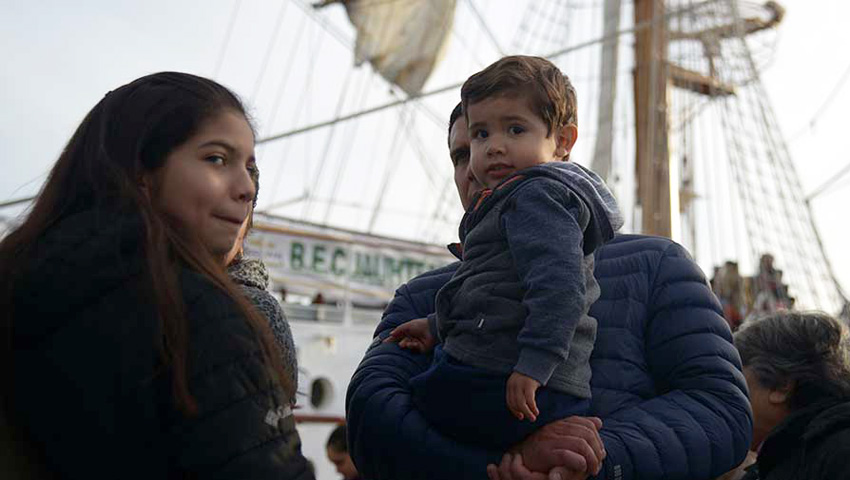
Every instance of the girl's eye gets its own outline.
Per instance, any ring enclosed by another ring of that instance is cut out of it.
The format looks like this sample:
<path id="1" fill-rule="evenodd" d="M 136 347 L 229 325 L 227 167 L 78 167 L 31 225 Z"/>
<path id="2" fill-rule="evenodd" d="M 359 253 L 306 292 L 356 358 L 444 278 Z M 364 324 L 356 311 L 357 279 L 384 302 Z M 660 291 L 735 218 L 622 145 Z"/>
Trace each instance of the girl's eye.
<path id="1" fill-rule="evenodd" d="M 205 160 L 211 163 L 218 165 L 223 165 L 227 162 L 224 156 L 215 154 L 217 155 L 211 155 L 206 157 Z"/>
<path id="2" fill-rule="evenodd" d="M 473 138 L 483 139 L 488 137 L 489 135 L 487 131 L 482 129 L 481 129 L 474 131 Z"/>
<path id="3" fill-rule="evenodd" d="M 509 133 L 513 135 L 518 135 L 524 132 L 525 130 L 523 127 L 519 126 L 512 126 L 510 127 L 509 128 Z"/>

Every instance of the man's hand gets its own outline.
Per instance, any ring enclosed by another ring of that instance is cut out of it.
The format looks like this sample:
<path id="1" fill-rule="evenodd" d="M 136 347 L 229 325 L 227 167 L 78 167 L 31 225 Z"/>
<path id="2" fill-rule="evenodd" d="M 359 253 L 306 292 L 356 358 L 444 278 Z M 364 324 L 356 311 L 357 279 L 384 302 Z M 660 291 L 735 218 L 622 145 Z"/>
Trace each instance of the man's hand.
<path id="1" fill-rule="evenodd" d="M 545 425 L 533 433 L 518 445 L 511 449 L 511 453 L 521 453 L 523 464 L 530 470 L 538 472 L 548 472 L 555 467 L 564 467 L 570 470 L 596 475 L 601 469 L 606 453 L 598 431 L 602 426 L 602 421 L 595 417 L 580 417 L 574 416 Z"/>
<path id="2" fill-rule="evenodd" d="M 510 376 L 507 382 L 506 395 L 506 401 L 508 408 L 519 420 L 528 419 L 532 422 L 536 421 L 539 411 L 536 404 L 535 395 L 536 391 L 540 387 L 540 383 L 532 378 L 517 372 L 513 372 Z"/>
<path id="3" fill-rule="evenodd" d="M 556 467 L 549 471 L 548 474 L 530 471 L 523 463 L 523 459 L 521 454 L 512 454 L 508 453 L 503 456 L 501 463 L 498 467 L 492 464 L 487 466 L 487 473 L 490 480 L 586 480 L 588 477 L 588 473 L 569 470 L 563 467 Z"/>
<path id="4" fill-rule="evenodd" d="M 436 342 L 431 334 L 427 319 L 421 318 L 409 321 L 392 330 L 384 342 L 397 342 L 400 347 L 421 353 L 426 353 L 434 348 Z"/>

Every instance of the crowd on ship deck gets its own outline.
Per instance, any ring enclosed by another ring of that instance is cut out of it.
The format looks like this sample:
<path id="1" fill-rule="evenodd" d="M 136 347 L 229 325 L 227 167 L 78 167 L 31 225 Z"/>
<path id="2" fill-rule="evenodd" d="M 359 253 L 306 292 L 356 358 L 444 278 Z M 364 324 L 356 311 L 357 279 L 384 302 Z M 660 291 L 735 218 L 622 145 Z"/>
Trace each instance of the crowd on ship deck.
<path id="1" fill-rule="evenodd" d="M 742 276 L 739 271 L 738 262 L 728 261 L 721 266 L 715 267 L 710 283 L 713 291 L 720 301 L 723 309 L 724 316 L 729 323 L 732 330 L 736 331 L 746 318 L 762 316 L 779 311 L 794 310 L 796 299 L 789 295 L 788 286 L 783 280 L 783 271 L 774 267 L 774 257 L 770 254 L 763 254 L 760 259 L 757 272 L 752 276 Z"/>

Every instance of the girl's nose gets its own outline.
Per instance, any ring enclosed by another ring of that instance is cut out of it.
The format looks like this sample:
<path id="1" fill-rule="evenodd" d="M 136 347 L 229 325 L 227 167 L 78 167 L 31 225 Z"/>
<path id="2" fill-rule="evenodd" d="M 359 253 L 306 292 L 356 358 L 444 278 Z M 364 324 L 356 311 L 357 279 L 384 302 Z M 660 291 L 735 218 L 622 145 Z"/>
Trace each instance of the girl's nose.
<path id="1" fill-rule="evenodd" d="M 236 178 L 234 180 L 234 190 L 236 198 L 240 201 L 250 201 L 252 202 L 256 193 L 256 186 L 250 172 L 245 169 L 240 169 L 240 172 L 236 174 Z"/>

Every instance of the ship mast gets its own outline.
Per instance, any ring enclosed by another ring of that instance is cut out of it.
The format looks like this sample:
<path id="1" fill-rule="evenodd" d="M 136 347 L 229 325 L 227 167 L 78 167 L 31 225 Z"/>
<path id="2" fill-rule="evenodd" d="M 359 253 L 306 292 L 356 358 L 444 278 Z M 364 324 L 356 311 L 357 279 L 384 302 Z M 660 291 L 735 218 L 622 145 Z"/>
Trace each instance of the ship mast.
<path id="1" fill-rule="evenodd" d="M 722 39 L 750 34 L 773 27 L 782 20 L 784 9 L 772 0 L 764 4 L 773 14 L 769 19 L 745 18 L 738 24 L 721 25 L 695 32 L 669 31 L 665 0 L 634 0 L 634 24 L 650 26 L 635 32 L 634 94 L 636 129 L 636 146 L 637 210 L 640 214 L 639 225 L 643 234 L 673 237 L 676 220 L 680 214 L 678 178 L 671 178 L 672 161 L 669 146 L 668 87 L 673 86 L 707 97 L 735 95 L 734 87 L 723 82 L 717 76 L 714 59 L 720 52 L 719 43 Z M 702 44 L 709 67 L 708 75 L 693 71 L 672 63 L 668 59 L 668 43 L 682 40 L 697 40 Z M 685 210 L 688 206 L 683 204 L 681 210 Z"/>
<path id="2" fill-rule="evenodd" d="M 664 18 L 665 10 L 664 0 L 634 0 L 634 24 L 650 23 L 651 27 L 637 31 L 635 35 L 635 51 L 634 92 L 636 131 L 636 145 L 637 211 L 640 217 L 641 233 L 668 237 L 672 237 L 672 197 L 670 177 L 670 160 L 668 144 L 667 89 L 669 70 L 667 66 L 667 30 L 665 21 L 653 21 Z"/>

